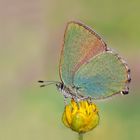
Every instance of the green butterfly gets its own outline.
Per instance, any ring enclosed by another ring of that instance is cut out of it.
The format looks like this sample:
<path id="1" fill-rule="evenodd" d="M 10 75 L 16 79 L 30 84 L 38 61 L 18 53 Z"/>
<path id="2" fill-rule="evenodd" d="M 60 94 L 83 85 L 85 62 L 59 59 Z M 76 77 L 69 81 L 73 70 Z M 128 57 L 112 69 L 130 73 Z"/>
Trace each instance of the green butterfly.
<path id="1" fill-rule="evenodd" d="M 130 70 L 124 60 L 110 49 L 98 34 L 91 29 L 85 25 L 79 22 L 71 21 L 67 25 L 64 36 L 64 41 L 63 46 L 61 51 L 61 55 L 59 69 L 60 76 L 61 82 L 49 81 L 38 81 L 41 82 L 46 82 L 46 84 L 41 85 L 42 87 L 51 84 L 55 83 L 57 87 L 65 97 L 69 97 L 78 100 L 90 98 L 91 99 L 103 99 L 113 95 L 122 93 L 123 94 L 128 94 L 129 90 L 128 84 L 131 80 L 130 75 Z"/>

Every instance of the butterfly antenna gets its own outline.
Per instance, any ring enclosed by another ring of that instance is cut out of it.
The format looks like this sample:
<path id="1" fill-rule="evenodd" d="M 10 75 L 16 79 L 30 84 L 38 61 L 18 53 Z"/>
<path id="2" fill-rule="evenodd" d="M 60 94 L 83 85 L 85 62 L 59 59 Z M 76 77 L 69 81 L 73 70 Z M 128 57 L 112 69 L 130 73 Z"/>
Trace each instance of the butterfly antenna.
<path id="1" fill-rule="evenodd" d="M 40 87 L 44 87 L 52 84 L 57 84 L 61 82 L 55 81 L 46 81 L 40 80 L 37 82 L 42 83 L 40 86 Z"/>

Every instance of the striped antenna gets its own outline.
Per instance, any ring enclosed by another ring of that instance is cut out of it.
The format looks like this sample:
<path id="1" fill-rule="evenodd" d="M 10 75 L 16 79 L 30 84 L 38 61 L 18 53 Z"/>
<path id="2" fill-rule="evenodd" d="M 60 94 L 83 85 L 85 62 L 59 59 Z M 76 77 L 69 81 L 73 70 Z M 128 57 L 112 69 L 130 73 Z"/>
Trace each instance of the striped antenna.
<path id="1" fill-rule="evenodd" d="M 40 80 L 37 82 L 41 83 L 40 87 L 44 87 L 52 84 L 57 84 L 61 82 L 55 81 L 46 81 Z"/>

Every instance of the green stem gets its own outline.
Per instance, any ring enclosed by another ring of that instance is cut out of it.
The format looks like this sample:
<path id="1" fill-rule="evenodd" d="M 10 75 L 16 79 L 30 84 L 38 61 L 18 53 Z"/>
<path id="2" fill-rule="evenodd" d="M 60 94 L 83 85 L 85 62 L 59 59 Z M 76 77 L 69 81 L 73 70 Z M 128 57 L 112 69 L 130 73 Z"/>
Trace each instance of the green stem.
<path id="1" fill-rule="evenodd" d="M 83 140 L 83 134 L 79 133 L 79 137 L 78 140 Z"/>

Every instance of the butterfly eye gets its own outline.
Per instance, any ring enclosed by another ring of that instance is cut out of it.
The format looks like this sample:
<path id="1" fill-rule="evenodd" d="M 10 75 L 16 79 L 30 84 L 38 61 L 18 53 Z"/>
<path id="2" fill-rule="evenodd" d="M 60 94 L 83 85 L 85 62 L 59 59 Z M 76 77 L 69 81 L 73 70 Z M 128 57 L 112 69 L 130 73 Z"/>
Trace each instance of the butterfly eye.
<path id="1" fill-rule="evenodd" d="M 62 84 L 61 83 L 60 88 L 63 89 L 64 85 Z"/>

